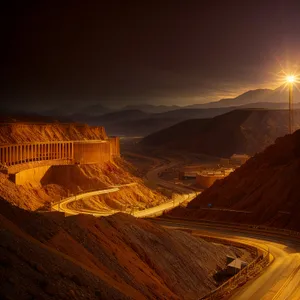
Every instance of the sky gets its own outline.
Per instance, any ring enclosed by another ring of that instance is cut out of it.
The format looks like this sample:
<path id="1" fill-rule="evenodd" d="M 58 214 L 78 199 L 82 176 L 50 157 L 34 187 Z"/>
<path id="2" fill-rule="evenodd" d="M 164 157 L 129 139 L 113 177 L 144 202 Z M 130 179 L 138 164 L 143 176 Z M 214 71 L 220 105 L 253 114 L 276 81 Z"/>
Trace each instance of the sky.
<path id="1" fill-rule="evenodd" d="M 283 68 L 287 72 L 297 70 L 300 60 L 300 1 L 283 0 L 263 1 L 175 1 L 129 1 L 88 1 L 77 0 L 67 1 L 18 1 L 14 0 L 1 9 L 1 26 L 3 45 L 1 76 L 1 102 L 8 106 L 42 109 L 62 105 L 84 106 L 93 103 L 100 103 L 107 106 L 116 107 L 132 104 L 181 105 L 204 103 L 238 95 L 250 89 L 263 88 L 275 88 L 280 85 L 278 75 Z"/>

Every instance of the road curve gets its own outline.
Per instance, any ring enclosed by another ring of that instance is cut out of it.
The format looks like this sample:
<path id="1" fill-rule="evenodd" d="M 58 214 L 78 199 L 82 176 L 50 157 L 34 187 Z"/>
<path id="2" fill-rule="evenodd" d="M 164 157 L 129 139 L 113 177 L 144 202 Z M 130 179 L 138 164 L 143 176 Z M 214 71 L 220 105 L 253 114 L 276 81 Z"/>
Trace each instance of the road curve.
<path id="1" fill-rule="evenodd" d="M 146 209 L 139 211 L 134 211 L 130 213 L 134 216 L 141 218 L 143 217 L 158 216 L 162 214 L 163 212 L 171 209 L 176 207 L 184 202 L 188 202 L 195 198 L 199 193 L 192 190 L 161 179 L 159 176 L 160 173 L 167 168 L 175 166 L 179 162 L 175 161 L 171 161 L 167 163 L 159 163 L 158 159 L 155 160 L 156 163 L 154 168 L 147 173 L 146 178 L 156 182 L 158 184 L 172 190 L 177 192 L 178 194 L 174 195 L 173 199 L 169 201 L 163 203 L 157 206 Z M 137 183 L 129 183 L 131 184 L 117 185 L 113 186 L 107 189 L 84 193 L 74 196 L 63 199 L 58 203 L 52 206 L 52 209 L 66 213 L 67 215 L 86 214 L 92 215 L 96 217 L 107 216 L 122 211 L 116 210 L 102 210 L 104 211 L 94 210 L 72 209 L 68 207 L 69 203 L 93 196 L 118 192 L 120 188 L 127 186 L 134 185 Z"/>
<path id="2" fill-rule="evenodd" d="M 275 300 L 279 299 L 300 300 L 300 242 L 272 234 L 267 235 L 257 230 L 248 231 L 241 228 L 236 228 L 217 223 L 189 222 L 185 220 L 156 219 L 152 221 L 169 228 L 178 228 L 191 229 L 202 234 L 235 240 L 242 243 L 251 244 L 255 246 L 265 248 L 267 247 L 275 259 L 271 265 L 257 278 L 252 280 L 236 291 L 231 298 L 237 300 L 260 300 Z M 147 173 L 147 178 L 157 183 L 182 194 L 179 198 L 174 201 L 169 201 L 158 206 L 141 211 L 134 212 L 133 215 L 137 217 L 143 217 L 159 215 L 164 211 L 178 205 L 184 201 L 190 201 L 196 196 L 195 192 L 191 192 L 188 188 L 180 187 L 173 183 L 160 179 L 158 174 L 165 169 L 176 165 L 177 161 L 172 161 L 167 164 L 158 165 Z M 76 214 L 80 213 L 91 214 L 95 216 L 104 216 L 118 212 L 113 210 L 104 212 L 94 211 L 79 211 L 71 210 L 67 207 L 70 202 L 99 194 L 118 192 L 120 186 L 103 190 L 79 195 L 62 200 L 60 206 L 57 204 L 53 206 L 54 209 L 63 211 L 69 214 Z"/>
<path id="3" fill-rule="evenodd" d="M 300 241 L 291 240 L 287 237 L 277 236 L 273 234 L 268 234 L 253 230 L 249 231 L 239 228 L 230 228 L 221 224 L 216 223 L 212 224 L 208 224 L 201 222 L 188 222 L 185 220 L 156 219 L 152 221 L 168 228 L 177 228 L 192 229 L 194 232 L 229 239 L 259 247 L 268 248 L 274 259 L 273 263 L 268 267 L 263 272 L 258 278 L 250 281 L 241 288 L 236 291 L 230 299 L 241 300 L 260 300 L 273 300 L 277 299 L 296 300 L 300 300 Z"/>
<path id="4" fill-rule="evenodd" d="M 118 192 L 122 186 L 110 188 L 81 194 L 69 197 L 61 200 L 60 202 L 53 205 L 51 209 L 58 211 L 63 212 L 68 215 L 85 214 L 92 215 L 96 217 L 106 216 L 123 211 L 117 210 L 105 210 L 101 211 L 97 210 L 89 210 L 69 208 L 68 205 L 72 202 L 98 195 L 111 193 Z M 157 216 L 162 214 L 165 211 L 173 208 L 179 205 L 183 202 L 192 200 L 196 196 L 195 192 L 188 194 L 180 195 L 172 200 L 163 203 L 157 206 L 142 210 L 138 211 L 133 211 L 131 214 L 136 217 L 142 218 L 143 217 Z"/>

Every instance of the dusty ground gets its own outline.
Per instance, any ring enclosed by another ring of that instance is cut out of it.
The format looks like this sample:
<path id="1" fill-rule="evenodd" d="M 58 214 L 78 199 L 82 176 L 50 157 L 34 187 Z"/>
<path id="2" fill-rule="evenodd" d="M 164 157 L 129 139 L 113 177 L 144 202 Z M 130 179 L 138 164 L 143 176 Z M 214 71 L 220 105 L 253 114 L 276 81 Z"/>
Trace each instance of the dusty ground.
<path id="1" fill-rule="evenodd" d="M 212 276 L 217 266 L 224 267 L 226 255 L 243 255 L 242 251 L 215 244 L 212 244 L 181 231 L 173 231 L 164 229 L 147 221 L 136 219 L 130 216 L 121 214 L 99 219 L 87 216 L 77 216 L 65 218 L 57 213 L 39 214 L 22 210 L 12 206 L 4 200 L 0 200 L 0 299 L 7 299 L 142 299 L 197 299 L 216 286 Z"/>

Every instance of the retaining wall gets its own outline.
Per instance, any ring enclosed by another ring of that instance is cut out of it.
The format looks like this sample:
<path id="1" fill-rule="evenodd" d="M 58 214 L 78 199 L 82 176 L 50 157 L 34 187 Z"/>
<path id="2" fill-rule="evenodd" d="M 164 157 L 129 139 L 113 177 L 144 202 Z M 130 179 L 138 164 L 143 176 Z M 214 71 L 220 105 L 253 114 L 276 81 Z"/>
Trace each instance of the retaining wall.
<path id="1" fill-rule="evenodd" d="M 74 159 L 75 163 L 80 164 L 88 164 L 101 163 L 110 161 L 111 157 L 111 146 L 109 141 L 100 141 L 98 142 L 74 142 Z"/>
<path id="2" fill-rule="evenodd" d="M 114 156 L 120 156 L 120 138 L 118 137 L 110 137 L 109 140 L 111 148 L 111 155 Z"/>
<path id="3" fill-rule="evenodd" d="M 36 168 L 27 169 L 19 172 L 13 175 L 11 175 L 16 185 L 24 185 L 29 184 L 34 187 L 37 187 L 41 185 L 41 181 L 43 177 L 44 177 L 51 167 L 51 165 L 47 165 L 49 166 L 34 167 Z"/>

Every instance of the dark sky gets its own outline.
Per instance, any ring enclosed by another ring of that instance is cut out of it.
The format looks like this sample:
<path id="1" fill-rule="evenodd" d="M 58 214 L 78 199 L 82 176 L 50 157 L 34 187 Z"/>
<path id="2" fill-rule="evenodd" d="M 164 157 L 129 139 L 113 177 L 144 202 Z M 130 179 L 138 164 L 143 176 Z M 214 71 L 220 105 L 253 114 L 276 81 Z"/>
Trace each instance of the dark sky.
<path id="1" fill-rule="evenodd" d="M 8 104 L 14 99 L 16 105 L 33 105 L 41 107 L 72 103 L 76 104 L 94 103 L 98 102 L 110 106 L 119 106 L 138 103 L 171 104 L 185 105 L 206 102 L 236 95 L 249 89 L 264 87 L 273 88 L 279 85 L 276 75 L 282 68 L 294 70 L 300 59 L 300 0 L 263 1 L 142 1 L 106 1 L 85 1 L 81 0 L 63 1 L 29 1 L 10 1 L 9 7 L 2 7 L 2 16 L 1 20 L 3 48 L 2 85 L 2 99 Z"/>

